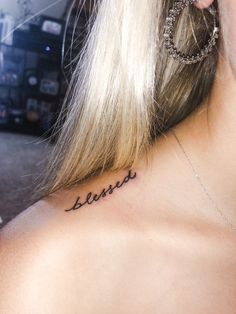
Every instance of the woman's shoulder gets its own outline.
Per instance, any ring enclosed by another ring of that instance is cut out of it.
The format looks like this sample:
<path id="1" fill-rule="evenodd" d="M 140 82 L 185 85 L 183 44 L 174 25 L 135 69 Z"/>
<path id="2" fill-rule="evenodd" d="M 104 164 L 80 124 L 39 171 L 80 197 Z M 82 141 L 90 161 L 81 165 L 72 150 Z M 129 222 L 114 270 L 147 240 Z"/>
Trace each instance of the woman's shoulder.
<path id="1" fill-rule="evenodd" d="M 68 189 L 61 190 L 41 199 L 23 211 L 5 226 L 0 230 L 0 243 L 6 247 L 8 244 L 21 246 L 30 245 L 32 248 L 42 242 L 50 243 L 50 240 L 55 243 L 58 238 L 64 245 L 66 240 L 71 241 L 73 236 L 78 239 L 78 237 L 87 237 L 96 235 L 117 230 L 123 226 L 125 212 L 127 212 L 126 192 L 125 185 L 132 185 L 130 181 L 135 178 L 135 173 L 131 171 L 127 172 L 122 171 L 117 174 L 107 174 L 96 178 L 92 178 L 88 181 Z"/>
<path id="2" fill-rule="evenodd" d="M 0 271 L 1 275 L 0 288 L 0 313 L 15 313 L 19 307 L 21 313 L 38 313 L 38 307 L 42 313 L 72 313 L 77 312 L 79 307 L 81 313 L 102 313 L 112 305 L 111 313 L 122 312 L 114 309 L 121 304 L 117 297 L 121 293 L 133 293 L 126 308 L 131 308 L 137 306 L 135 295 L 141 295 L 139 300 L 143 300 L 143 293 L 156 304 L 156 292 L 161 294 L 171 280 L 171 274 L 185 272 L 185 263 L 191 263 L 197 270 L 196 275 L 200 271 L 198 265 L 202 265 L 204 259 L 209 266 L 209 259 L 213 262 L 217 254 L 222 258 L 221 248 L 226 247 L 225 242 L 220 245 L 219 236 L 209 236 L 209 226 L 202 227 L 194 220 L 191 228 L 190 221 L 185 223 L 183 219 L 165 218 L 163 223 L 157 207 L 153 208 L 153 214 L 151 216 L 150 203 L 141 204 L 141 200 L 145 200 L 143 193 L 143 186 L 138 179 L 141 174 L 137 171 L 137 177 L 132 173 L 122 171 L 115 174 L 109 174 L 45 198 L 28 208 L 3 228 L 1 235 L 0 252 Z M 163 267 L 168 268 L 169 278 L 159 276 L 163 272 Z M 160 281 L 155 280 L 156 285 L 150 290 L 150 283 L 157 274 Z M 209 256 L 212 247 L 219 247 Z M 138 284 L 133 285 L 137 275 L 139 279 Z M 125 281 L 127 290 L 123 291 L 123 281 Z M 230 249 L 228 255 L 232 254 L 231 246 L 227 244 Z M 179 257 L 182 263 L 175 263 Z"/>
<path id="3" fill-rule="evenodd" d="M 0 300 L 0 312 L 11 313 L 10 307 L 22 306 L 22 313 L 36 313 L 34 306 L 42 306 L 40 301 L 35 302 L 35 298 L 40 296 L 40 300 L 44 299 L 46 303 L 43 306 L 52 306 L 54 310 L 58 307 L 58 313 L 67 313 L 61 309 L 69 304 L 74 304 L 70 296 L 81 295 L 84 299 L 79 302 L 81 310 L 86 304 L 85 300 L 86 290 L 90 285 L 90 292 L 96 297 L 96 289 L 95 285 L 96 279 L 99 274 L 98 269 L 108 266 L 117 264 L 117 260 L 111 256 L 124 256 L 130 243 L 129 239 L 134 238 L 132 228 L 126 224 L 128 217 L 124 217 L 124 211 L 119 210 L 124 204 L 121 200 L 118 189 L 110 194 L 105 195 L 110 185 L 114 186 L 119 181 L 122 185 L 122 179 L 126 179 L 128 187 L 128 174 L 124 174 L 116 181 L 117 176 L 110 176 L 110 181 L 102 177 L 99 184 L 93 180 L 89 183 L 75 187 L 66 191 L 62 191 L 49 197 L 42 199 L 25 210 L 3 228 L 0 234 L 0 271 L 3 275 L 0 282 L 1 300 L 5 300 L 3 305 Z M 68 211 L 80 196 L 84 203 L 89 192 L 98 195 L 106 188 L 104 195 L 98 201 L 86 203 L 81 208 Z M 77 291 L 76 294 L 63 290 L 63 285 L 66 289 L 67 284 Z M 24 307 L 24 302 L 27 293 L 29 297 Z M 59 305 L 52 304 L 56 300 Z M 116 202 L 120 197 L 120 203 Z M 111 251 L 114 255 L 109 255 Z"/>

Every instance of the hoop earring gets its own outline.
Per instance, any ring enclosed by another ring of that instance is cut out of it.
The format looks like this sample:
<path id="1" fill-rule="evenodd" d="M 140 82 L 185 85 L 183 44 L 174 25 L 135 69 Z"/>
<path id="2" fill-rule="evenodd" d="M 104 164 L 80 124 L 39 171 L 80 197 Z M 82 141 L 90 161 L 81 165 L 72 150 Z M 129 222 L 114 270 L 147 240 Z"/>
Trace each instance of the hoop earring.
<path id="1" fill-rule="evenodd" d="M 212 5 L 208 8 L 209 12 L 213 15 L 214 19 L 214 27 L 212 32 L 208 41 L 200 51 L 196 54 L 190 55 L 180 52 L 175 46 L 173 40 L 174 23 L 182 11 L 184 9 L 188 6 L 194 4 L 192 3 L 196 2 L 200 0 L 178 0 L 174 4 L 172 8 L 170 9 L 168 17 L 166 18 L 164 30 L 164 45 L 168 52 L 170 56 L 181 63 L 188 64 L 196 63 L 201 61 L 206 58 L 216 44 L 216 41 L 219 36 L 219 28 L 216 22 L 216 9 Z"/>

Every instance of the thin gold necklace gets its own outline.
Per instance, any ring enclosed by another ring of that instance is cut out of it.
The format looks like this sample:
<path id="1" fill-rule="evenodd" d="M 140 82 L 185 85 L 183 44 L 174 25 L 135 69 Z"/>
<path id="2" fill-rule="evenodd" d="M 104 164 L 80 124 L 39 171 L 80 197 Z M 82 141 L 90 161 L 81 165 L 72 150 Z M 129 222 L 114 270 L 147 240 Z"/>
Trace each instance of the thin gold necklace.
<path id="1" fill-rule="evenodd" d="M 175 132 L 173 129 L 170 129 L 181 149 L 188 162 L 191 169 L 193 173 L 200 185 L 206 195 L 212 204 L 215 209 L 229 226 L 232 230 L 236 231 L 236 226 L 235 226 L 230 222 L 229 218 L 224 215 L 222 211 L 218 206 L 210 194 L 208 190 L 204 184 L 203 183 L 199 175 L 189 157 L 180 141 Z"/>

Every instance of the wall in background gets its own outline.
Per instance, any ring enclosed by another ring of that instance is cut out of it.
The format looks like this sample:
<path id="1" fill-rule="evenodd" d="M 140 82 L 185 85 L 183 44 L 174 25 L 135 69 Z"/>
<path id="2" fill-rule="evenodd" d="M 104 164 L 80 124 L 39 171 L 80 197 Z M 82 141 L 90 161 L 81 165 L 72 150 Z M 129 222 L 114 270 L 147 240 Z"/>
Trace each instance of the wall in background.
<path id="1" fill-rule="evenodd" d="M 68 1 L 66 0 L 31 0 L 32 4 L 32 9 L 33 13 L 36 13 L 41 12 L 41 14 L 43 14 L 58 18 L 60 18 L 65 10 L 65 8 L 67 5 Z M 20 13 L 19 9 L 19 5 L 17 4 L 17 0 L 1 0 L 0 5 L 0 10 L 2 10 L 9 13 L 15 17 L 17 18 L 18 17 Z"/>

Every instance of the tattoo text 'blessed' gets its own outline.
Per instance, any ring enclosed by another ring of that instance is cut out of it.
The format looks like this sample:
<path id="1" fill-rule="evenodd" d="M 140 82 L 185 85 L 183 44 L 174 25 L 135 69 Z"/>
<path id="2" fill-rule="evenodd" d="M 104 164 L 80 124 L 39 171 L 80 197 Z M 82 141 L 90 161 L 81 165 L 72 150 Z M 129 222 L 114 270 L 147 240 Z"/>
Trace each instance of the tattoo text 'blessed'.
<path id="1" fill-rule="evenodd" d="M 128 175 L 124 178 L 122 182 L 118 181 L 116 183 L 114 186 L 110 184 L 108 188 L 104 188 L 100 194 L 96 194 L 91 192 L 88 193 L 86 198 L 84 202 L 82 204 L 80 200 L 81 199 L 80 195 L 76 200 L 73 206 L 69 209 L 65 209 L 66 212 L 78 209 L 87 204 L 89 205 L 95 202 L 96 202 L 102 198 L 106 197 L 108 194 L 112 194 L 114 190 L 124 186 L 122 185 L 133 179 L 137 176 L 136 172 L 132 173 L 132 170 L 129 170 Z"/>

